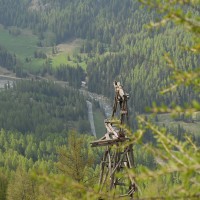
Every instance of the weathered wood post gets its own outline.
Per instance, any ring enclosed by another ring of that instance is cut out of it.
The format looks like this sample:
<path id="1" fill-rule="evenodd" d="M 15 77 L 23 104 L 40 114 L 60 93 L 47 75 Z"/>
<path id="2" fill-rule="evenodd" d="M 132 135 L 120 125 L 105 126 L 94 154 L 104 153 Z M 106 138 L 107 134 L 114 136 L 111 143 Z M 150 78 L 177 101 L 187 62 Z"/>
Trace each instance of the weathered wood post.
<path id="1" fill-rule="evenodd" d="M 113 107 L 112 118 L 110 119 L 106 119 L 104 122 L 107 132 L 102 138 L 91 143 L 91 147 L 106 146 L 105 152 L 101 161 L 101 168 L 99 182 L 99 187 L 100 193 L 102 190 L 109 191 L 113 191 L 117 195 L 121 197 L 130 196 L 131 199 L 136 190 L 136 186 L 135 182 L 131 177 L 123 176 L 123 172 L 125 172 L 125 168 L 129 169 L 134 167 L 134 161 L 133 150 L 132 145 L 130 145 L 123 147 L 123 143 L 129 139 L 121 125 L 125 124 L 126 119 L 128 122 L 128 106 L 127 102 L 129 98 L 128 94 L 124 92 L 122 85 L 118 82 L 115 81 L 114 84 L 115 91 L 115 95 Z M 118 123 L 114 118 L 117 113 L 117 108 L 119 108 L 119 118 Z"/>

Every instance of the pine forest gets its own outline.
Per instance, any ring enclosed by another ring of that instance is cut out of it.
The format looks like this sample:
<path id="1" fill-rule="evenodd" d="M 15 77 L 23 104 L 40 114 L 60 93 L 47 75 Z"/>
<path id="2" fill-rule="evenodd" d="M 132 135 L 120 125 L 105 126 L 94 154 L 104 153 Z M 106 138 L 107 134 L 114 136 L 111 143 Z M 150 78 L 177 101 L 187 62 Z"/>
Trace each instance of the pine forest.
<path id="1" fill-rule="evenodd" d="M 38 0 L 0 0 L 0 200 L 103 200 L 120 199 L 149 200 L 200 199 L 200 0 Z"/>

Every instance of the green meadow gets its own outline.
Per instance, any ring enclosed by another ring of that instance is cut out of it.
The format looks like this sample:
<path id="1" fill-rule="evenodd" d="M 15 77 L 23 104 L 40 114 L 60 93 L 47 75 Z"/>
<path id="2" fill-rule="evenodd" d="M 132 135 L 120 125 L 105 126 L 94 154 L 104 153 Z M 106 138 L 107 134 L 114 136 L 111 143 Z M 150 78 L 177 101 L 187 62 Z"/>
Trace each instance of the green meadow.
<path id="1" fill-rule="evenodd" d="M 164 123 L 166 127 L 171 128 L 169 129 L 176 131 L 179 125 L 187 131 L 185 132 L 192 133 L 197 137 L 200 137 L 199 126 L 200 128 L 200 112 L 197 112 L 196 114 L 195 112 L 191 118 L 191 121 L 186 122 L 188 121 L 178 120 L 178 121 L 169 114 L 158 114 L 157 117 L 157 121 L 156 123 L 161 126 L 162 126 Z"/>
<path id="2" fill-rule="evenodd" d="M 45 53 L 49 52 L 49 47 L 42 47 L 42 48 L 37 46 L 38 38 L 37 36 L 32 34 L 30 30 L 21 30 L 20 34 L 16 36 L 13 35 L 9 33 L 9 29 L 4 29 L 1 25 L 0 28 L 0 45 L 4 46 L 9 52 L 16 54 L 17 58 L 19 59 L 22 66 L 26 69 L 31 72 L 37 71 L 43 64 L 45 60 L 43 59 L 35 59 L 34 56 L 34 52 L 37 51 L 41 51 Z M 28 62 L 26 62 L 26 58 L 28 58 L 31 60 Z"/>
<path id="3" fill-rule="evenodd" d="M 80 55 L 82 59 L 80 60 L 82 61 L 78 61 L 78 60 L 75 55 L 74 57 L 72 54 L 71 54 L 63 52 L 59 53 L 55 55 L 51 56 L 52 62 L 52 67 L 59 67 L 61 65 L 68 65 L 72 67 L 77 67 L 77 65 L 81 66 L 84 70 L 86 70 L 86 66 L 87 66 L 83 56 Z M 70 56 L 70 60 L 69 58 Z"/>
<path id="4" fill-rule="evenodd" d="M 36 45 L 38 41 L 38 37 L 34 35 L 28 30 L 22 30 L 20 34 L 16 36 L 9 34 L 9 29 L 4 29 L 1 25 L 0 28 L 0 43 L 1 45 L 6 47 L 7 50 L 13 53 L 14 53 L 21 58 L 30 57 L 31 57 L 34 55 L 34 51 L 39 50 L 41 50 L 41 48 Z M 48 48 L 42 48 L 44 52 L 46 52 Z"/>
<path id="5" fill-rule="evenodd" d="M 76 67 L 78 65 L 82 67 L 84 69 L 86 69 L 86 63 L 84 59 L 78 60 L 77 61 L 76 55 L 78 54 L 80 46 L 81 46 L 81 40 L 75 39 L 77 40 L 71 41 L 67 43 L 58 45 L 58 49 L 62 45 L 62 47 L 61 51 L 57 52 L 56 54 L 52 54 L 52 48 L 54 47 L 38 47 L 37 44 L 39 40 L 39 38 L 35 35 L 33 35 L 31 31 L 26 29 L 20 30 L 20 34 L 16 36 L 13 36 L 15 35 L 9 33 L 9 30 L 13 27 L 10 27 L 6 29 L 1 25 L 0 26 L 0 45 L 4 46 L 9 52 L 16 54 L 16 55 L 24 69 L 31 73 L 34 73 L 40 70 L 43 66 L 46 60 L 47 59 L 35 58 L 34 57 L 34 53 L 35 51 L 39 51 L 45 53 L 52 61 L 52 67 L 55 68 L 60 66 L 61 65 L 68 65 L 72 67 Z M 85 56 L 80 54 L 81 58 Z M 27 62 L 26 60 L 28 57 L 29 61 Z"/>

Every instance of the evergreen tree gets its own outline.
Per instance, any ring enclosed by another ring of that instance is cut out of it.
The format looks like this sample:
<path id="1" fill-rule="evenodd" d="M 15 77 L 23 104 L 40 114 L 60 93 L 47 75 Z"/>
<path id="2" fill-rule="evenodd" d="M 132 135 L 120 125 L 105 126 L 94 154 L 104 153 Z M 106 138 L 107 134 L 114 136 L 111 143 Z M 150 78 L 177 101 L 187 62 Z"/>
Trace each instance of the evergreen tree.
<path id="1" fill-rule="evenodd" d="M 82 182 L 84 181 L 87 174 L 87 171 L 89 167 L 91 167 L 94 161 L 93 155 L 90 154 L 87 145 L 86 137 L 83 135 L 78 135 L 77 132 L 73 131 L 69 133 L 67 143 L 67 147 L 63 147 L 59 149 L 59 157 L 58 168 L 65 174 L 70 177 L 74 180 L 78 182 Z"/>
<path id="2" fill-rule="evenodd" d="M 10 181 L 8 185 L 7 195 L 7 199 L 10 200 L 32 200 L 36 199 L 35 188 L 34 182 L 31 179 L 29 175 L 25 170 L 20 167 L 19 166 L 13 178 L 14 179 Z"/>

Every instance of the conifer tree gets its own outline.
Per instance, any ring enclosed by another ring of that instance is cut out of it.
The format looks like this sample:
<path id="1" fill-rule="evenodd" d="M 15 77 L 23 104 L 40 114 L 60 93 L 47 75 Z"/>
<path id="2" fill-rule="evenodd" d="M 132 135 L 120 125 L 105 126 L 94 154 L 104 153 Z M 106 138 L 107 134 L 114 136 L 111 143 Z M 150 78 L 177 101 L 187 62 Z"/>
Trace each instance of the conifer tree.
<path id="1" fill-rule="evenodd" d="M 88 168 L 92 166 L 94 160 L 93 155 L 90 154 L 88 149 L 87 144 L 86 136 L 82 135 L 80 135 L 76 132 L 72 130 L 69 134 L 67 142 L 67 147 L 63 147 L 59 149 L 59 157 L 58 168 L 66 175 L 70 177 L 74 180 L 78 182 L 83 182 L 87 174 L 87 172 Z"/>
<path id="2" fill-rule="evenodd" d="M 0 174 L 0 200 L 5 200 L 7 195 L 7 189 L 8 181 L 6 176 L 1 173 Z"/>
<path id="3" fill-rule="evenodd" d="M 34 182 L 31 180 L 30 176 L 25 170 L 20 167 L 18 167 L 14 176 L 12 180 L 11 179 L 8 185 L 7 195 L 7 199 L 10 200 L 34 200 L 36 199 L 35 188 Z"/>

